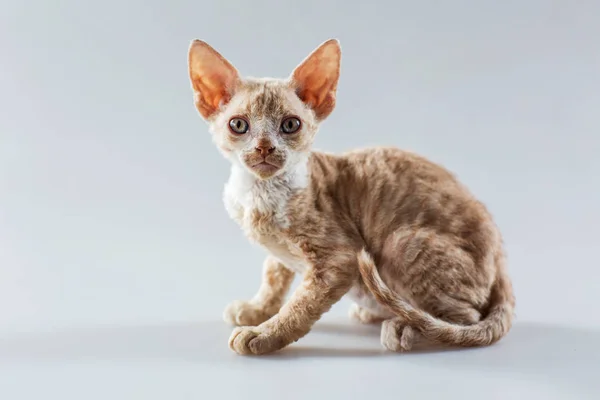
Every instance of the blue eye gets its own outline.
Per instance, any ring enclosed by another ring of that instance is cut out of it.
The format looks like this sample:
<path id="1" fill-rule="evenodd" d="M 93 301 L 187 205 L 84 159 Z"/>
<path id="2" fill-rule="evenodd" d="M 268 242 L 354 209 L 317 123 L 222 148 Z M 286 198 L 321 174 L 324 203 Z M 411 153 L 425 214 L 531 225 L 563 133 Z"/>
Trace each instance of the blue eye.
<path id="1" fill-rule="evenodd" d="M 248 131 L 249 127 L 248 123 L 245 119 L 237 117 L 233 117 L 229 122 L 229 127 L 231 131 L 237 134 L 244 134 Z"/>
<path id="2" fill-rule="evenodd" d="M 281 128 L 282 133 L 291 134 L 296 132 L 300 129 L 301 125 L 301 121 L 298 118 L 294 117 L 288 117 L 282 121 Z"/>

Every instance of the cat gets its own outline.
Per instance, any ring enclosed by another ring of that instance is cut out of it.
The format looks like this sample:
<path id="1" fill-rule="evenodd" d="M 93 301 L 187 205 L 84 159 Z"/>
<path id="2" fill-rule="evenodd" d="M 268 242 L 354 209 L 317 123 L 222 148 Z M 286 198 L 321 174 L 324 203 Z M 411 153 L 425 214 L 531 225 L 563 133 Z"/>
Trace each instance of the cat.
<path id="1" fill-rule="evenodd" d="M 234 66 L 207 43 L 199 40 L 192 41 L 188 53 L 188 66 L 195 107 L 208 126 L 216 147 L 231 163 L 231 174 L 222 194 L 226 209 L 250 240 L 267 250 L 260 287 L 252 300 L 232 302 L 224 311 L 224 319 L 235 326 L 229 340 L 229 348 L 241 355 L 267 354 L 282 349 L 305 336 L 322 316 L 346 294 L 354 301 L 349 313 L 353 319 L 366 324 L 381 324 L 381 344 L 390 351 L 409 351 L 418 336 L 449 346 L 484 346 L 494 344 L 508 333 L 512 325 L 515 298 L 506 265 L 502 237 L 488 210 L 445 168 L 414 153 L 391 147 L 377 147 L 360 149 L 337 155 L 311 150 L 319 125 L 334 111 L 341 64 L 341 48 L 338 40 L 330 39 L 311 52 L 286 79 L 242 77 Z M 284 301 L 296 273 L 302 275 L 302 282 L 288 300 Z"/>

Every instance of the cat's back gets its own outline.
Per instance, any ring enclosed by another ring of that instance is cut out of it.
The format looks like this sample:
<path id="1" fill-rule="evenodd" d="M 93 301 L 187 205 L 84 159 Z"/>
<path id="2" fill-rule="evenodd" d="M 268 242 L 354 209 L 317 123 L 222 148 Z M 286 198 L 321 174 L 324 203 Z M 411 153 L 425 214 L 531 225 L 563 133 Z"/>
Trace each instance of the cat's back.
<path id="1" fill-rule="evenodd" d="M 447 190 L 454 189 L 460 192 L 465 189 L 451 172 L 442 166 L 418 154 L 394 147 L 370 147 L 350 151 L 339 155 L 321 152 L 312 152 L 310 160 L 310 169 L 315 180 L 329 186 L 333 185 L 336 189 L 343 192 L 363 189 L 367 190 L 408 191 L 430 188 L 440 190 Z"/>
<path id="2" fill-rule="evenodd" d="M 412 229 L 426 229 L 471 241 L 485 233 L 486 238 L 496 229 L 491 217 L 485 206 L 446 168 L 415 153 L 392 147 L 375 147 L 359 149 L 338 155 L 323 153 L 312 153 L 310 164 L 313 198 L 316 206 L 341 220 L 350 220 L 357 225 L 362 237 L 375 237 L 389 234 L 405 227 Z"/>
<path id="3" fill-rule="evenodd" d="M 355 170 L 355 173 L 376 177 L 384 176 L 389 178 L 400 175 L 410 176 L 437 181 L 457 182 L 454 176 L 446 169 L 440 165 L 416 153 L 394 147 L 366 147 L 368 148 L 357 149 L 344 153 L 339 156 L 341 160 L 345 160 L 351 168 Z"/>

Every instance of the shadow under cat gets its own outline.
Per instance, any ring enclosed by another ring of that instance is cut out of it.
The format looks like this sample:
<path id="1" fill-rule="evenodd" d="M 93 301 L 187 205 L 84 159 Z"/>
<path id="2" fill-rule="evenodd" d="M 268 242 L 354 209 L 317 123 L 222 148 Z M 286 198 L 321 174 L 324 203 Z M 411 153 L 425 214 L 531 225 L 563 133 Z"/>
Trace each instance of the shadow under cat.
<path id="1" fill-rule="evenodd" d="M 497 344 L 489 347 L 465 349 L 449 349 L 420 342 L 413 351 L 406 353 L 390 353 L 379 346 L 379 327 L 322 321 L 316 324 L 312 332 L 302 340 L 279 352 L 266 356 L 240 357 L 229 351 L 226 341 L 231 328 L 221 322 L 215 322 L 145 326 L 106 326 L 58 332 L 13 334 L 0 337 L 0 364 L 13 364 L 25 362 L 120 362 L 203 363 L 218 364 L 231 363 L 232 359 L 239 363 L 277 363 L 285 360 L 287 366 L 292 360 L 315 359 L 325 363 L 329 359 L 395 358 L 394 362 L 459 371 L 488 371 L 495 374 L 507 374 L 524 379 L 539 379 L 550 380 L 577 390 L 600 390 L 597 376 L 600 366 L 600 330 L 527 322 L 517 322 L 508 336 Z"/>

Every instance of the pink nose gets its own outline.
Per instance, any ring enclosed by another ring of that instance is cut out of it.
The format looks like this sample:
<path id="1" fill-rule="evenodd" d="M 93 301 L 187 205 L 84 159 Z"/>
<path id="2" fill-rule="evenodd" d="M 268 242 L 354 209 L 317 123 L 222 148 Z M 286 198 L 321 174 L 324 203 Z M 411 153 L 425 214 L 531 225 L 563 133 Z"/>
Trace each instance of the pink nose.
<path id="1" fill-rule="evenodd" d="M 272 153 L 275 149 L 270 143 L 259 143 L 255 148 L 256 151 L 260 153 L 263 157 L 268 155 Z"/>

